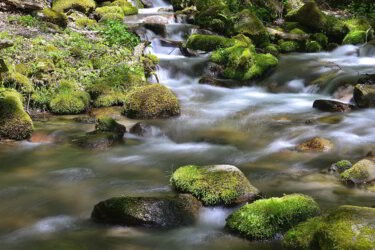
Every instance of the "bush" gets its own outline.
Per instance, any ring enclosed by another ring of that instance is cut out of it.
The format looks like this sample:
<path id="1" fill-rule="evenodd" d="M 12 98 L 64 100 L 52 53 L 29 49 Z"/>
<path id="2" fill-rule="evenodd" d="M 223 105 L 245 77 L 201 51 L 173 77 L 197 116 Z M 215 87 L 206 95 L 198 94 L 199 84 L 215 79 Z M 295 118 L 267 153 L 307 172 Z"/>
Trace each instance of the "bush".
<path id="1" fill-rule="evenodd" d="M 128 47 L 134 47 L 138 45 L 140 41 L 139 37 L 138 37 L 134 34 L 129 32 L 126 25 L 124 25 L 121 21 L 113 19 L 109 19 L 104 21 L 105 27 L 102 28 L 102 34 L 105 38 L 106 39 L 106 43 L 110 46 L 117 45 L 122 45 Z"/>

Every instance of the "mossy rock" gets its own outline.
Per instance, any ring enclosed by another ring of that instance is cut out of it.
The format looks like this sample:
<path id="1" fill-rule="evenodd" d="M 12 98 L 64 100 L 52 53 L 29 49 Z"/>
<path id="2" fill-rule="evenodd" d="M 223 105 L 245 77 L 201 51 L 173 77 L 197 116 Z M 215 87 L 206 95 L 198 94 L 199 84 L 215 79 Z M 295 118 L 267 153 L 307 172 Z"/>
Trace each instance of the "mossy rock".
<path id="1" fill-rule="evenodd" d="M 172 0 L 170 1 L 173 7 L 174 12 L 175 11 L 178 11 L 183 10 L 189 7 L 191 7 L 195 5 L 196 0 Z"/>
<path id="2" fill-rule="evenodd" d="M 300 50 L 300 44 L 296 41 L 288 41 L 280 40 L 279 43 L 280 48 L 281 52 L 286 53 L 296 52 Z"/>
<path id="3" fill-rule="evenodd" d="M 334 173 L 339 173 L 339 174 L 351 168 L 352 167 L 352 163 L 350 161 L 346 160 L 341 160 L 331 165 L 329 169 L 329 172 Z"/>
<path id="4" fill-rule="evenodd" d="M 263 24 L 254 13 L 247 9 L 245 9 L 237 14 L 236 17 L 237 21 L 235 23 L 233 27 L 234 32 L 238 34 L 243 34 L 249 37 L 253 40 L 255 44 L 261 44 L 269 41 L 269 35 L 264 25 Z"/>
<path id="5" fill-rule="evenodd" d="M 375 89 L 374 85 L 358 84 L 355 87 L 353 94 L 353 96 L 354 100 L 358 107 L 362 108 L 366 108 L 375 107 Z"/>
<path id="6" fill-rule="evenodd" d="M 299 144 L 296 148 L 298 151 L 305 152 L 325 152 L 333 149 L 334 145 L 330 140 L 323 138 L 319 137 L 315 137 L 311 139 Z"/>
<path id="7" fill-rule="evenodd" d="M 95 100 L 94 102 L 94 106 L 97 107 L 107 107 L 123 105 L 126 98 L 126 96 L 125 94 L 120 92 L 121 93 L 115 92 L 110 92 L 112 93 L 107 93 L 99 95 Z"/>
<path id="8" fill-rule="evenodd" d="M 314 236 L 319 247 L 319 249 L 336 249 L 367 250 L 374 249 L 375 221 L 375 208 L 351 206 L 341 206 L 324 218 L 324 222 L 322 226 L 320 226 Z"/>
<path id="9" fill-rule="evenodd" d="M 228 217 L 226 225 L 231 231 L 244 237 L 253 240 L 270 240 L 275 238 L 277 234 L 285 232 L 299 223 L 307 220 L 320 214 L 320 210 L 319 206 L 311 197 L 299 194 L 293 194 L 278 198 L 274 198 L 259 200 L 244 206 L 237 210 Z"/>
<path id="10" fill-rule="evenodd" d="M 197 50 L 208 51 L 212 51 L 216 50 L 220 48 L 225 48 L 230 47 L 235 45 L 235 39 L 232 39 L 214 35 L 208 35 L 194 34 L 190 36 L 189 37 L 186 43 L 185 47 L 190 49 Z"/>
<path id="11" fill-rule="evenodd" d="M 322 226 L 323 222 L 323 217 L 319 216 L 320 217 L 315 217 L 310 219 L 305 222 L 303 222 L 294 227 L 284 234 L 284 238 L 283 239 L 282 244 L 285 249 L 298 250 L 319 249 L 316 242 L 314 242 L 314 235 L 317 230 Z"/>
<path id="12" fill-rule="evenodd" d="M 46 8 L 41 11 L 38 12 L 37 15 L 38 18 L 44 21 L 53 23 L 60 26 L 64 28 L 67 27 L 68 23 L 68 19 L 66 15 L 64 13 L 58 12 L 50 8 Z"/>
<path id="13" fill-rule="evenodd" d="M 296 14 L 289 13 L 289 18 L 296 21 L 312 30 L 319 31 L 323 30 L 326 25 L 327 21 L 326 17 L 325 16 L 321 11 L 315 2 L 312 1 L 305 4 L 294 13 Z"/>
<path id="14" fill-rule="evenodd" d="M 114 197 L 96 204 L 91 215 L 91 217 L 95 222 L 102 223 L 116 224 L 128 226 L 160 227 L 167 228 L 190 225 L 194 224 L 198 216 L 201 205 L 193 196 L 185 194 L 181 194 L 175 197 Z"/>
<path id="15" fill-rule="evenodd" d="M 176 191 L 190 193 L 202 201 L 204 205 L 233 205 L 254 200 L 257 196 L 259 192 L 248 180 L 244 174 L 236 167 L 228 165 L 214 165 L 201 167 L 193 165 L 189 165 L 178 168 L 173 174 L 171 178 L 171 182 Z"/>
<path id="16" fill-rule="evenodd" d="M 105 132 L 111 132 L 116 134 L 121 138 L 122 138 L 126 131 L 126 127 L 123 125 L 116 122 L 113 118 L 107 117 L 101 117 L 97 119 L 95 127 L 96 131 Z"/>
<path id="17" fill-rule="evenodd" d="M 298 28 L 295 28 L 291 30 L 290 33 L 293 34 L 300 35 L 303 36 L 308 34 L 302 30 Z"/>
<path id="18" fill-rule="evenodd" d="M 367 35 L 366 31 L 362 31 L 358 30 L 359 31 L 353 31 L 346 35 L 343 41 L 343 44 L 351 44 L 355 45 L 358 44 L 362 44 L 366 42 Z"/>
<path id="19" fill-rule="evenodd" d="M 0 88 L 0 138 L 3 138 L 17 140 L 21 140 L 26 139 L 30 137 L 33 131 L 33 123 L 31 119 L 24 109 L 22 102 L 22 96 L 17 92 L 15 90 Z"/>
<path id="20" fill-rule="evenodd" d="M 47 73 L 51 72 L 55 70 L 55 65 L 53 61 L 51 59 L 47 58 L 41 58 L 43 59 L 38 59 L 35 64 L 36 70 L 39 72 Z"/>
<path id="21" fill-rule="evenodd" d="M 323 48 L 326 48 L 328 46 L 329 40 L 327 36 L 325 34 L 321 33 L 317 33 L 313 35 L 313 39 L 319 43 Z"/>
<path id="22" fill-rule="evenodd" d="M 10 72 L 5 74 L 1 75 L 3 86 L 11 88 L 14 88 L 23 93 L 31 93 L 35 90 L 34 89 L 32 82 L 24 75 L 20 73 L 13 71 Z"/>
<path id="23" fill-rule="evenodd" d="M 341 180 L 345 183 L 351 185 L 355 184 L 353 185 L 367 184 L 367 182 L 370 182 L 375 180 L 375 162 L 374 162 L 370 160 L 365 159 L 360 161 L 355 164 L 349 169 L 345 171 L 341 174 Z"/>
<path id="24" fill-rule="evenodd" d="M 98 8 L 95 11 L 95 16 L 102 21 L 103 18 L 107 20 L 108 19 L 117 19 L 117 17 L 115 18 L 108 18 L 113 15 L 124 18 L 124 16 L 137 14 L 138 12 L 138 8 L 133 6 L 132 5 L 132 4 L 126 1 L 114 1 L 110 6 L 106 6 Z"/>
<path id="25" fill-rule="evenodd" d="M 90 97 L 87 93 L 82 91 L 67 90 L 63 89 L 65 90 L 58 91 L 60 92 L 54 96 L 49 104 L 51 112 L 57 114 L 78 114 L 86 111 L 89 107 Z"/>
<path id="26" fill-rule="evenodd" d="M 306 44 L 306 51 L 311 53 L 320 52 L 322 50 L 322 46 L 316 41 L 307 41 Z"/>
<path id="27" fill-rule="evenodd" d="M 52 5 L 52 9 L 58 12 L 66 12 L 71 9 L 74 9 L 82 12 L 86 14 L 90 13 L 96 8 L 96 4 L 94 0 L 54 0 Z"/>
<path id="28" fill-rule="evenodd" d="M 167 118 L 176 116 L 180 115 L 180 102 L 171 90 L 164 86 L 159 84 L 153 84 L 146 86 L 137 88 L 131 91 L 126 97 L 124 105 L 124 115 L 130 118 L 152 119 L 155 118 Z"/>
<path id="29" fill-rule="evenodd" d="M 196 14 L 194 19 L 194 23 L 202 28 L 210 30 L 227 36 L 231 36 L 234 35 L 233 27 L 233 23 L 231 20 L 233 17 L 233 13 L 230 12 L 228 8 L 214 5 L 202 10 Z"/>

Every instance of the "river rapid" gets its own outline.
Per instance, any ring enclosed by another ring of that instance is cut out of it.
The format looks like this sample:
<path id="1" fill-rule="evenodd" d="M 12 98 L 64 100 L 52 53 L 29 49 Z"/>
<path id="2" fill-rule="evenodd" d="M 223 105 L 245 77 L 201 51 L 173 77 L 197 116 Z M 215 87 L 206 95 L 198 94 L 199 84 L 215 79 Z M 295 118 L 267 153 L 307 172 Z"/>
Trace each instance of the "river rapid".
<path id="1" fill-rule="evenodd" d="M 67 143 L 67 137 L 92 130 L 94 125 L 78 123 L 71 116 L 48 117 L 38 119 L 34 122 L 36 133 L 44 136 L 43 142 L 0 143 L 0 173 L 0 249 L 223 249 L 281 249 L 280 242 L 252 242 L 230 235 L 224 228 L 226 218 L 232 209 L 216 207 L 202 209 L 198 225 L 170 230 L 150 229 L 97 225 L 90 221 L 90 215 L 94 205 L 104 199 L 119 195 L 165 196 L 172 192 L 169 180 L 173 170 L 183 165 L 231 164 L 240 168 L 254 185 L 267 197 L 293 193 L 301 193 L 313 196 L 325 212 L 340 205 L 375 206 L 375 194 L 361 189 L 351 189 L 344 186 L 334 177 L 320 172 L 340 159 L 359 160 L 375 147 L 375 110 L 371 109 L 347 113 L 332 114 L 314 110 L 311 106 L 316 99 L 334 99 L 333 92 L 342 81 L 357 79 L 358 74 L 375 73 L 375 53 L 372 47 L 343 46 L 332 52 L 280 56 L 280 65 L 263 80 L 254 82 L 246 87 L 222 88 L 198 83 L 209 60 L 209 54 L 193 57 L 184 57 L 177 48 L 166 47 L 152 30 L 144 34 L 151 44 L 147 51 L 158 56 L 161 60 L 157 73 L 159 81 L 173 90 L 181 101 L 182 114 L 177 119 L 141 121 L 147 125 L 147 132 L 144 138 L 126 133 L 125 144 L 103 151 L 91 151 L 77 148 Z M 335 145 L 334 150 L 327 153 L 300 153 L 291 149 L 299 143 L 314 136 L 329 138 Z M 195 26 L 176 22 L 174 18 L 168 18 L 166 39 L 183 42 Z M 139 18 L 152 15 L 174 16 L 172 12 L 157 12 L 161 8 L 172 8 L 160 0 L 154 0 L 154 8 L 140 10 Z M 129 128 L 138 121 L 118 116 L 119 122 Z M 311 84 L 315 80 L 328 75 L 325 85 Z"/>

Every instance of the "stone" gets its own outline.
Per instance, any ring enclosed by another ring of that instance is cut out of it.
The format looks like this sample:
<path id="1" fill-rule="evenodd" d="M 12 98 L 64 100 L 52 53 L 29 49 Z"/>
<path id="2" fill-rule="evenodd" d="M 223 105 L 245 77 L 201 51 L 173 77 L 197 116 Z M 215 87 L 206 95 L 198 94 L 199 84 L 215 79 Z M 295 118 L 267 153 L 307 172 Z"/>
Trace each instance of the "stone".
<path id="1" fill-rule="evenodd" d="M 321 111 L 328 112 L 349 112 L 355 109 L 355 106 L 351 104 L 340 102 L 338 101 L 328 100 L 318 99 L 320 100 L 315 100 L 313 104 L 313 108 L 317 109 Z"/>
<path id="2" fill-rule="evenodd" d="M 259 193 L 258 189 L 251 185 L 251 184 L 243 173 L 239 169 L 234 166 L 228 165 L 219 165 L 203 166 L 189 165 L 178 168 L 172 175 L 171 180 L 172 185 L 177 191 L 185 193 L 190 193 L 203 202 L 204 205 L 212 206 L 213 205 L 233 205 L 255 200 Z"/>
<path id="3" fill-rule="evenodd" d="M 369 85 L 361 84 L 357 84 L 354 89 L 353 96 L 354 100 L 358 107 L 362 108 L 366 108 L 375 107 L 375 85 Z"/>
<path id="4" fill-rule="evenodd" d="M 371 160 L 365 159 L 363 159 L 355 164 L 350 168 L 342 173 L 341 174 L 341 181 L 349 185 L 360 185 L 369 183 L 373 181 L 375 181 L 375 162 Z"/>
<path id="5" fill-rule="evenodd" d="M 190 225 L 194 224 L 198 216 L 201 205 L 201 203 L 191 195 L 181 194 L 175 197 L 114 197 L 96 204 L 90 217 L 96 222 L 131 226 L 158 227 L 167 228 Z"/>
<path id="6" fill-rule="evenodd" d="M 297 145 L 296 149 L 301 152 L 325 152 L 330 150 L 333 149 L 334 145 L 330 140 L 323 138 L 319 137 L 315 137 L 313 138 L 298 145 Z"/>
<path id="7" fill-rule="evenodd" d="M 352 163 L 350 161 L 346 160 L 342 160 L 337 162 L 333 164 L 332 164 L 328 170 L 331 173 L 338 173 L 340 174 L 345 171 L 351 168 L 352 167 Z"/>
<path id="8" fill-rule="evenodd" d="M 45 8 L 48 8 L 49 6 L 48 0 L 2 0 L 0 3 L 0 10 L 11 11 L 19 11 L 28 12 L 30 13 L 36 10 L 41 10 Z"/>

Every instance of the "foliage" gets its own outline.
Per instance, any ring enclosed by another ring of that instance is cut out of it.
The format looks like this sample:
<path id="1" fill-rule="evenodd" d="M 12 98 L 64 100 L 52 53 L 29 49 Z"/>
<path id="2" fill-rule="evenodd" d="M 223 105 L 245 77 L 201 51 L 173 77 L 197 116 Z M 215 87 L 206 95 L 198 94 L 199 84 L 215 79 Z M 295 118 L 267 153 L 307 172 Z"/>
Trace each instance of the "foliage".
<path id="1" fill-rule="evenodd" d="M 106 44 L 110 46 L 117 45 L 122 45 L 130 48 L 135 46 L 139 44 L 140 40 L 137 36 L 132 33 L 129 32 L 126 25 L 124 25 L 121 21 L 112 19 L 108 19 L 110 20 L 105 20 L 104 25 L 105 26 L 101 28 L 102 34 L 104 36 L 106 40 Z"/>

